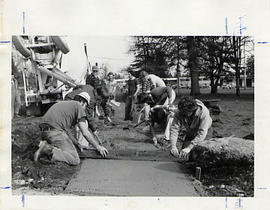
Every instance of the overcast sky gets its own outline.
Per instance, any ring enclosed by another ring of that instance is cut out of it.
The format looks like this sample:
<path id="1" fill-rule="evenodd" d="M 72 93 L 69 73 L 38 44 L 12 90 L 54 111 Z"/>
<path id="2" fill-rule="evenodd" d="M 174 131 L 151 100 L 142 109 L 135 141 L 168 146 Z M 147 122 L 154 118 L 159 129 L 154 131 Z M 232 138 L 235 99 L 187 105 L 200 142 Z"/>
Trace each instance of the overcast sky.
<path id="1" fill-rule="evenodd" d="M 63 55 L 63 64 L 62 68 L 68 71 L 68 74 L 75 79 L 80 79 L 80 77 L 86 69 L 86 56 L 84 50 L 84 43 L 88 44 L 87 45 L 88 55 L 91 65 L 93 65 L 97 62 L 101 66 L 104 62 L 110 71 L 115 72 L 119 72 L 122 68 L 130 65 L 133 59 L 132 55 L 128 53 L 129 47 L 132 42 L 130 37 L 126 36 L 69 36 L 64 38 L 66 41 L 70 49 L 69 53 Z"/>

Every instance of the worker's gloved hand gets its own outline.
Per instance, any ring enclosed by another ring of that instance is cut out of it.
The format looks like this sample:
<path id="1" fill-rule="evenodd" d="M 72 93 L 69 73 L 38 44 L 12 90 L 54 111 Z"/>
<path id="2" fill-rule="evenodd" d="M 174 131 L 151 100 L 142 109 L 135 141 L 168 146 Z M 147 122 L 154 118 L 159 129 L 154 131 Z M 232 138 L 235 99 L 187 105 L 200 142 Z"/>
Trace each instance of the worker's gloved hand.
<path id="1" fill-rule="evenodd" d="M 154 138 L 152 139 L 155 146 L 156 144 L 157 146 L 157 138 L 156 137 L 152 137 Z"/>
<path id="2" fill-rule="evenodd" d="M 94 135 L 98 135 L 98 130 L 96 130 L 94 131 L 93 132 Z"/>
<path id="3" fill-rule="evenodd" d="M 172 146 L 170 153 L 175 157 L 179 157 L 179 152 L 176 146 Z"/>
<path id="4" fill-rule="evenodd" d="M 180 154 L 179 155 L 180 160 L 185 161 L 187 161 L 189 158 L 189 156 L 191 149 L 192 148 L 188 147 L 186 148 L 181 150 Z"/>
<path id="5" fill-rule="evenodd" d="M 106 157 L 108 154 L 108 152 L 106 148 L 102 146 L 99 145 L 97 148 L 97 149 L 101 155 L 102 157 Z"/>

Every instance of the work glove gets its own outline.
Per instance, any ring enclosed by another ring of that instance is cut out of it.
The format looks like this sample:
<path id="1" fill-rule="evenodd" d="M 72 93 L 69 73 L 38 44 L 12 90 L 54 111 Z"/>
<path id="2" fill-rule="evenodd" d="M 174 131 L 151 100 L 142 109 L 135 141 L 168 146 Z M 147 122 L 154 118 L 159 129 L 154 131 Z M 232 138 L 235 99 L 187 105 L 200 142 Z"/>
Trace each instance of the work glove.
<path id="1" fill-rule="evenodd" d="M 178 158 L 179 156 L 179 152 L 176 146 L 172 146 L 171 151 L 170 152 L 173 156 Z"/>
<path id="2" fill-rule="evenodd" d="M 184 161 L 188 161 L 191 149 L 192 148 L 188 147 L 186 148 L 181 150 L 180 154 L 179 155 L 180 160 Z"/>
<path id="3" fill-rule="evenodd" d="M 157 139 L 158 138 L 154 137 L 152 139 L 155 146 L 157 145 Z"/>
<path id="4" fill-rule="evenodd" d="M 108 154 L 108 150 L 104 147 L 99 145 L 97 148 L 98 152 L 100 153 L 102 157 L 106 157 Z"/>

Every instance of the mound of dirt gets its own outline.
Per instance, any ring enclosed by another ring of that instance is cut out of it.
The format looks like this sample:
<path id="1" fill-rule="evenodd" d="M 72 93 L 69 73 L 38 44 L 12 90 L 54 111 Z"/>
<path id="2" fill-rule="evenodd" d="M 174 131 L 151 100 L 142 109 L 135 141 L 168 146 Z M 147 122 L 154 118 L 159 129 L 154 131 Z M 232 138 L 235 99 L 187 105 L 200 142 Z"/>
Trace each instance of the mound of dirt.
<path id="1" fill-rule="evenodd" d="M 198 145 L 195 146 L 192 152 L 192 157 L 195 162 L 194 164 L 202 168 L 202 182 L 205 187 L 208 196 L 254 196 L 254 141 L 240 138 L 232 137 L 227 137 L 225 138 L 215 138 L 202 142 Z"/>
<path id="2" fill-rule="evenodd" d="M 33 156 L 34 152 L 38 149 L 38 145 L 40 140 L 40 131 L 38 126 L 39 118 L 28 117 L 30 118 L 23 118 L 17 119 L 12 121 L 12 188 L 13 190 L 28 189 L 34 189 L 37 191 L 41 190 L 53 194 L 57 194 L 62 192 L 75 172 L 79 170 L 80 166 L 72 167 L 64 163 L 60 162 L 53 163 L 53 164 L 46 159 L 40 159 L 41 163 L 35 163 L 33 160 Z"/>
<path id="3" fill-rule="evenodd" d="M 194 147 L 193 152 L 193 158 L 198 165 L 204 168 L 215 166 L 232 166 L 232 165 L 236 166 L 240 166 L 242 167 L 252 165 L 254 164 L 254 141 L 233 137 L 226 137 L 224 138 L 215 138 L 208 140 L 202 142 Z"/>

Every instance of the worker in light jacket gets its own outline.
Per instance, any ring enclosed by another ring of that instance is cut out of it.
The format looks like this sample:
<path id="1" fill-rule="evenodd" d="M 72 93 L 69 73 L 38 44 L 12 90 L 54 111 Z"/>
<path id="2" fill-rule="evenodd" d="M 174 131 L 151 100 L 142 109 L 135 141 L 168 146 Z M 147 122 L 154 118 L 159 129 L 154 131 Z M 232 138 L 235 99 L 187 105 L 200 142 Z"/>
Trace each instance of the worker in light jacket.
<path id="1" fill-rule="evenodd" d="M 212 124 L 212 119 L 210 116 L 209 110 L 206 107 L 200 100 L 194 99 L 191 97 L 183 96 L 180 100 L 178 104 L 178 111 L 175 113 L 171 128 L 170 129 L 171 153 L 173 156 L 178 157 L 182 160 L 186 161 L 189 159 L 189 155 L 194 146 L 205 139 L 207 135 L 208 131 Z M 183 147 L 179 154 L 179 152 L 176 146 L 178 140 L 183 141 Z"/>

